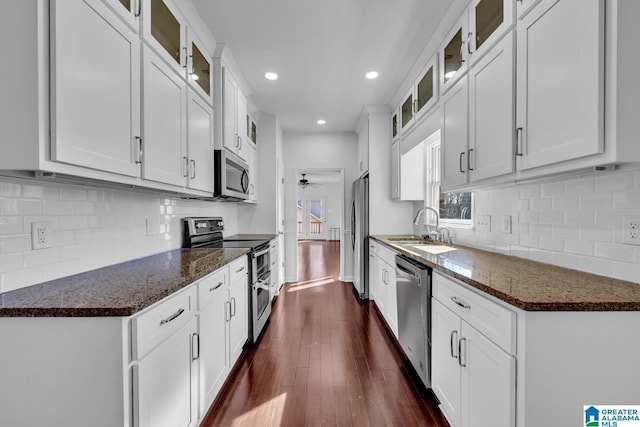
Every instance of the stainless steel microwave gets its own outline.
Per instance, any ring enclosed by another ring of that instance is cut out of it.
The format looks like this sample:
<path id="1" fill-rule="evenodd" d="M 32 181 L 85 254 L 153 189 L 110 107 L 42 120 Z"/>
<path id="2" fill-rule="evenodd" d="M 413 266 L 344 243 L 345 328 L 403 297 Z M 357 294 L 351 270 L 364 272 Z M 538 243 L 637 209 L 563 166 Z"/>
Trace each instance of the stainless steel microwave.
<path id="1" fill-rule="evenodd" d="M 249 169 L 247 164 L 238 156 L 224 149 L 222 150 L 214 150 L 214 159 L 215 163 L 214 168 L 215 172 L 214 191 L 214 197 L 226 201 L 238 201 L 245 200 L 249 197 L 248 193 L 249 187 Z"/>

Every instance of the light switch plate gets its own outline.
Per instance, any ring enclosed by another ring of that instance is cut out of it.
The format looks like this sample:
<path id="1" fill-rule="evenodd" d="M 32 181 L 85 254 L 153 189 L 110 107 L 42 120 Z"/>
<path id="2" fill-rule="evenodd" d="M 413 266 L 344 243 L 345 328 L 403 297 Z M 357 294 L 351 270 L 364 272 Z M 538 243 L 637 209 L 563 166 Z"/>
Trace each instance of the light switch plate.
<path id="1" fill-rule="evenodd" d="M 511 215 L 504 215 L 502 219 L 502 232 L 508 234 L 512 233 L 512 219 Z"/>
<path id="2" fill-rule="evenodd" d="M 491 216 L 489 215 L 477 215 L 476 218 L 476 230 L 479 231 L 491 231 Z"/>

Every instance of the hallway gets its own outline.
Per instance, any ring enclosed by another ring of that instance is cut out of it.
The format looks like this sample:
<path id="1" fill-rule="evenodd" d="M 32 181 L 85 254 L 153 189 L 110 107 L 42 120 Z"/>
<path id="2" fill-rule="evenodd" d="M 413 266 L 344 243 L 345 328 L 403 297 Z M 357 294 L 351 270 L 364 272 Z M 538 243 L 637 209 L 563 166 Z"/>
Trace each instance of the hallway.
<path id="1" fill-rule="evenodd" d="M 260 343 L 249 351 L 232 381 L 218 401 L 218 406 L 203 423 L 202 427 L 225 426 L 419 426 L 446 427 L 446 423 L 437 408 L 421 399 L 410 384 L 401 366 L 401 362 L 376 313 L 365 304 L 359 304 L 353 294 L 351 283 L 339 282 L 339 242 L 301 241 L 298 250 L 299 282 L 285 284 L 273 308 L 270 323 Z"/>

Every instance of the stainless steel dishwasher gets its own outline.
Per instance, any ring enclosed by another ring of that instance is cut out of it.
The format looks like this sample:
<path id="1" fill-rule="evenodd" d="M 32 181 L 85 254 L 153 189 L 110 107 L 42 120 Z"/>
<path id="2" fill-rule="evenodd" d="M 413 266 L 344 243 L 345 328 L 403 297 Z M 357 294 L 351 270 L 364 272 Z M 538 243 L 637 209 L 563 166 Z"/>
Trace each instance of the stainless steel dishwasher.
<path id="1" fill-rule="evenodd" d="M 396 274 L 399 341 L 407 357 L 427 388 L 431 388 L 431 368 L 430 364 L 431 342 L 431 269 L 407 257 L 396 255 Z"/>

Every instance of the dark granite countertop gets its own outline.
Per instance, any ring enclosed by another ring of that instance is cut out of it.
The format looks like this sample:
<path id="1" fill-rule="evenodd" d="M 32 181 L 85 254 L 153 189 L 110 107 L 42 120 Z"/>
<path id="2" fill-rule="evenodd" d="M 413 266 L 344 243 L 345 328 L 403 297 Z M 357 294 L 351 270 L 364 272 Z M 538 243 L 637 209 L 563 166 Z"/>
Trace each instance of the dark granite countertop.
<path id="1" fill-rule="evenodd" d="M 172 294 L 247 253 L 248 249 L 178 249 L 106 267 L 0 294 L 0 317 L 84 317 L 129 316 Z"/>
<path id="2" fill-rule="evenodd" d="M 235 235 L 229 236 L 225 236 L 224 239 L 227 240 L 244 240 L 248 241 L 253 240 L 271 240 L 275 238 L 277 234 L 237 234 Z"/>
<path id="3" fill-rule="evenodd" d="M 454 250 L 437 254 L 430 254 L 395 244 L 393 240 L 407 236 L 369 236 L 392 249 L 504 301 L 516 307 L 529 311 L 640 311 L 640 284 L 615 279 L 501 254 L 455 245 Z"/>

